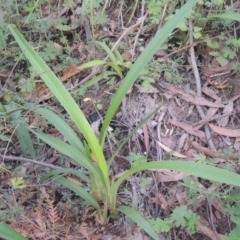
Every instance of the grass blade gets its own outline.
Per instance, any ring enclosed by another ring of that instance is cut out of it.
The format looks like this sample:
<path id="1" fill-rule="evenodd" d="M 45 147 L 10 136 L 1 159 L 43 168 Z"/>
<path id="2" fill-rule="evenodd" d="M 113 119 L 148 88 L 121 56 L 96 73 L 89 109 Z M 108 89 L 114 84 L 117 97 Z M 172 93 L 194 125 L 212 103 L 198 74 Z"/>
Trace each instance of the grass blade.
<path id="1" fill-rule="evenodd" d="M 21 34 L 12 24 L 9 28 L 10 28 L 11 32 L 14 37 L 27 58 L 37 73 L 42 79 L 62 105 L 68 113 L 77 126 L 84 136 L 88 143 L 93 153 L 97 157 L 99 167 L 103 173 L 105 181 L 106 186 L 109 186 L 109 180 L 108 167 L 100 145 L 94 133 L 93 129 L 92 129 L 83 113 L 79 108 L 77 104 L 62 83 L 51 70 L 42 59 L 38 54 L 27 42 Z"/>
<path id="2" fill-rule="evenodd" d="M 54 126 L 55 126 L 64 137 L 69 143 L 71 145 L 82 152 L 83 154 L 87 154 L 85 153 L 85 149 L 82 143 L 77 135 L 69 125 L 59 116 L 52 111 L 46 108 L 39 108 L 41 107 L 34 109 L 33 111 L 41 115 L 46 119 Z"/>
<path id="3" fill-rule="evenodd" d="M 155 240 L 159 240 L 158 236 L 157 235 L 153 229 L 150 225 L 139 213 L 139 212 L 134 209 L 130 207 L 124 206 L 120 206 L 117 210 L 121 212 L 131 219 L 131 220 L 135 222 L 147 233 Z"/>
<path id="4" fill-rule="evenodd" d="M 206 19 L 210 20 L 215 18 L 226 19 L 232 20 L 235 21 L 240 21 L 240 14 L 238 13 L 231 12 L 233 13 L 218 14 L 216 14 L 208 16 L 208 18 Z"/>
<path id="5" fill-rule="evenodd" d="M 184 18 L 198 1 L 199 0 L 190 0 L 173 16 L 163 27 L 150 42 L 145 49 L 141 54 L 133 65 L 125 78 L 119 88 L 111 103 L 110 107 L 109 107 L 104 120 L 103 124 L 100 138 L 100 142 L 101 146 L 103 146 L 105 139 L 108 126 L 111 120 L 122 101 L 127 92 L 133 84 L 139 75 L 141 71 L 147 64 L 156 52 L 161 46 L 176 27 Z"/>
<path id="6" fill-rule="evenodd" d="M 113 53 L 110 49 L 104 42 L 97 41 L 93 41 L 90 43 L 97 44 L 107 53 L 107 54 L 111 60 L 112 62 L 117 63 L 117 60 Z"/>
<path id="7" fill-rule="evenodd" d="M 100 206 L 94 197 L 90 195 L 87 191 L 75 183 L 63 177 L 58 177 L 60 178 L 55 179 L 56 182 L 72 190 L 73 191 L 82 198 L 90 205 L 96 208 L 96 209 L 100 209 Z"/>
<path id="8" fill-rule="evenodd" d="M 87 183 L 90 183 L 89 179 L 86 175 L 79 171 L 75 169 L 69 168 L 61 168 L 63 169 L 59 169 L 53 170 L 48 173 L 41 179 L 41 183 L 43 183 L 46 179 L 50 178 L 54 178 L 59 176 L 58 175 L 66 173 L 75 175 L 77 177 L 80 179 L 81 179 Z"/>
<path id="9" fill-rule="evenodd" d="M 9 114 L 10 111 L 11 113 L 11 117 L 12 121 L 17 123 L 16 134 L 18 138 L 21 148 L 22 151 L 24 156 L 27 157 L 30 155 L 31 157 L 35 159 L 36 157 L 35 151 L 33 145 L 28 129 L 24 118 L 22 118 L 21 114 L 21 110 L 15 111 L 17 108 L 17 107 L 14 102 L 9 103 L 11 104 L 5 106 L 5 107 Z"/>
<path id="10" fill-rule="evenodd" d="M 103 60 L 97 59 L 96 59 L 94 60 L 93 60 L 79 66 L 78 69 L 83 69 L 92 67 L 97 66 L 103 65 L 107 63 Z"/>
<path id="11" fill-rule="evenodd" d="M 91 159 L 89 159 L 84 155 L 77 149 L 70 145 L 60 140 L 49 135 L 43 133 L 39 133 L 33 130 L 31 130 L 36 136 L 45 142 L 49 145 L 63 154 L 75 160 L 78 164 L 82 166 L 92 173 L 99 177 L 102 181 L 103 180 L 103 176 L 100 170 L 97 166 L 95 166 Z"/>
<path id="12" fill-rule="evenodd" d="M 0 236 L 4 238 L 4 239 L 11 240 L 28 240 L 28 238 L 26 238 L 11 228 L 7 225 L 3 223 L 0 223 Z"/>
<path id="13" fill-rule="evenodd" d="M 150 162 L 136 166 L 129 170 L 118 179 L 114 185 L 112 190 L 114 199 L 112 204 L 116 204 L 116 197 L 118 189 L 122 182 L 128 177 L 133 174 L 144 170 L 157 169 L 164 169 L 177 171 L 210 180 L 211 181 L 228 184 L 240 187 L 240 175 L 237 174 L 230 171 L 207 165 L 179 160 L 171 161 L 173 160 L 166 160 L 164 161 L 156 161 Z M 116 209 L 114 205 L 112 209 Z"/>

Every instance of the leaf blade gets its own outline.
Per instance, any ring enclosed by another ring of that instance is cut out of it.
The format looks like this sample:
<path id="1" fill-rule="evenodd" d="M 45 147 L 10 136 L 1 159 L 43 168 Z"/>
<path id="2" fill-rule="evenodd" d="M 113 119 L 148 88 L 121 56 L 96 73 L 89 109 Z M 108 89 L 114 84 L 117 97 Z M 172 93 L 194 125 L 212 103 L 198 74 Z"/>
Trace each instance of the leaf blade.
<path id="1" fill-rule="evenodd" d="M 153 229 L 150 225 L 137 211 L 130 207 L 124 206 L 120 206 L 117 210 L 123 213 L 133 221 L 135 222 L 147 233 L 155 240 L 159 240 L 158 236 L 157 235 Z"/>

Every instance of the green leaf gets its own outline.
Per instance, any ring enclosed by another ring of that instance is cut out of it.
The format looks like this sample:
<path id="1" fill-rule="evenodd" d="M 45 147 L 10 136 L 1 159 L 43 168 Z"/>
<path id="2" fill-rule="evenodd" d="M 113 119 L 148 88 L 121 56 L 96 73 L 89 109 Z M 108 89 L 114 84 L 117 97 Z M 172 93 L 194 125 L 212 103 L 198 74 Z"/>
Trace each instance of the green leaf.
<path id="1" fill-rule="evenodd" d="M 23 177 L 15 177 L 17 178 L 12 178 L 11 181 L 13 189 L 22 189 L 26 187 L 26 185 L 24 183 Z"/>
<path id="2" fill-rule="evenodd" d="M 181 22 L 181 23 L 177 25 L 177 29 L 178 28 L 182 31 L 187 31 L 188 30 L 188 26 L 187 28 L 185 21 Z"/>
<path id="3" fill-rule="evenodd" d="M 126 206 L 122 206 L 117 209 L 117 210 L 123 213 L 133 221 L 135 222 L 147 233 L 155 240 L 159 240 L 158 236 L 157 235 L 154 231 L 152 227 L 150 225 L 137 211 L 132 208 Z"/>
<path id="4" fill-rule="evenodd" d="M 16 103 L 11 102 L 10 104 L 5 106 L 7 111 L 12 111 L 11 116 L 12 121 L 16 123 L 17 124 L 16 133 L 17 136 L 24 156 L 26 157 L 30 155 L 32 158 L 36 158 L 36 156 L 32 141 L 30 135 L 24 118 L 22 118 L 21 113 L 21 111 L 15 111 L 17 107 L 15 104 Z"/>
<path id="5" fill-rule="evenodd" d="M 44 108 L 38 107 L 40 108 L 33 109 L 33 111 L 41 115 L 46 119 L 54 126 L 55 126 L 64 137 L 69 143 L 71 145 L 82 152 L 82 154 L 86 154 L 85 149 L 82 143 L 77 135 L 69 125 L 59 116 L 52 111 L 46 108 Z"/>
<path id="6" fill-rule="evenodd" d="M 173 221 L 169 219 L 165 219 L 163 220 L 159 218 L 155 219 L 157 220 L 153 220 L 149 219 L 147 220 L 150 225 L 151 225 L 155 232 L 160 233 L 165 232 L 169 232 L 173 225 L 172 223 Z"/>
<path id="7" fill-rule="evenodd" d="M 148 177 L 146 178 L 141 179 L 141 182 L 139 184 L 140 187 L 144 187 L 150 185 L 153 179 L 154 178 Z"/>
<path id="8" fill-rule="evenodd" d="M 53 137 L 53 136 L 42 133 L 39 133 L 33 130 L 31 130 L 35 135 L 48 144 L 52 147 L 60 152 L 65 155 L 75 160 L 78 164 L 82 166 L 97 177 L 98 177 L 102 180 L 103 180 L 103 176 L 101 172 L 97 166 L 95 166 L 91 159 L 89 159 L 84 155 L 77 149 L 70 145 L 58 139 Z"/>
<path id="9" fill-rule="evenodd" d="M 197 226 L 199 226 L 198 223 L 199 225 L 200 216 L 196 215 L 198 214 L 193 213 L 191 218 L 189 220 L 188 218 L 188 223 L 186 227 L 186 229 L 189 233 L 193 234 L 197 231 L 199 227 Z"/>
<path id="10" fill-rule="evenodd" d="M 90 43 L 97 44 L 106 52 L 108 56 L 111 60 L 113 63 L 117 63 L 117 61 L 114 55 L 110 49 L 104 42 L 97 41 L 93 41 Z"/>
<path id="11" fill-rule="evenodd" d="M 179 206 L 181 207 L 177 207 L 173 210 L 173 214 L 172 212 L 170 219 L 175 222 L 175 226 L 178 227 L 183 226 L 181 227 L 186 227 L 187 225 L 187 219 L 190 219 L 192 216 L 193 211 L 192 213 L 192 211 L 187 209 L 187 206 Z"/>
<path id="12" fill-rule="evenodd" d="M 82 198 L 90 205 L 96 208 L 96 209 L 100 209 L 100 206 L 94 197 L 91 195 L 84 189 L 75 183 L 63 177 L 58 177 L 60 178 L 56 178 L 55 181 L 60 184 L 61 184 L 70 189 L 80 196 Z"/>
<path id="13" fill-rule="evenodd" d="M 105 158 L 103 154 L 102 149 L 94 132 L 83 113 L 79 108 L 79 107 L 62 83 L 56 76 L 32 47 L 28 44 L 24 38 L 16 28 L 11 24 L 9 27 L 13 36 L 16 40 L 20 47 L 31 64 L 36 72 L 42 79 L 48 87 L 52 92 L 54 96 L 58 99 L 60 103 L 66 110 L 86 139 L 94 155 L 97 156 L 98 165 L 102 172 L 104 177 L 104 182 L 108 192 L 109 188 L 109 176 L 108 167 Z"/>
<path id="14" fill-rule="evenodd" d="M 230 171 L 207 165 L 203 165 L 198 163 L 182 161 L 182 160 L 167 160 L 163 161 L 156 161 L 150 162 L 134 167 L 123 174 L 115 183 L 112 190 L 113 197 L 115 200 L 113 200 L 113 204 L 116 204 L 116 199 L 118 189 L 121 184 L 125 179 L 133 174 L 144 170 L 155 169 L 164 169 L 177 171 L 192 175 L 206 179 L 216 182 L 228 184 L 240 187 L 240 176 L 237 174 Z M 115 206 L 112 206 L 112 209 L 115 209 Z"/>
<path id="15" fill-rule="evenodd" d="M 110 106 L 106 114 L 103 125 L 101 130 L 100 141 L 101 147 L 104 144 L 108 126 L 111 120 L 122 101 L 126 94 L 140 74 L 141 70 L 145 68 L 147 64 L 156 52 L 167 39 L 168 37 L 178 24 L 178 23 L 183 21 L 185 16 L 189 13 L 192 8 L 197 2 L 199 0 L 190 0 L 192 1 L 187 1 L 187 3 L 183 5 L 179 11 L 166 23 L 150 42 L 132 66 L 130 70 L 120 86 L 112 101 Z"/>
<path id="16" fill-rule="evenodd" d="M 216 59 L 221 66 L 224 66 L 228 64 L 230 62 L 223 56 L 221 55 L 216 58 Z"/>
<path id="17" fill-rule="evenodd" d="M 83 69 L 93 67 L 102 65 L 106 64 L 106 61 L 98 59 L 94 59 L 96 60 L 93 60 L 79 66 L 78 69 Z"/>
<path id="18" fill-rule="evenodd" d="M 223 50 L 223 55 L 225 58 L 234 59 L 234 58 L 236 55 L 236 54 L 230 47 L 226 46 L 224 48 L 223 46 L 222 52 Z"/>
<path id="19" fill-rule="evenodd" d="M 227 19 L 238 21 L 240 21 L 240 14 L 238 13 L 233 12 L 231 13 L 221 14 L 217 14 L 208 16 L 207 20 L 210 20 L 214 18 Z"/>
<path id="20" fill-rule="evenodd" d="M 134 167 L 142 164 L 147 162 L 147 161 L 146 157 L 138 153 L 136 153 L 130 152 L 128 157 L 127 158 L 131 163 L 132 161 L 132 166 Z"/>
<path id="21" fill-rule="evenodd" d="M 14 230 L 4 223 L 0 223 L 0 236 L 8 240 L 29 240 Z"/>
<path id="22" fill-rule="evenodd" d="M 75 169 L 67 168 L 61 168 L 63 169 L 59 169 L 53 170 L 48 173 L 41 179 L 41 183 L 45 181 L 45 180 L 49 178 L 53 178 L 58 177 L 59 174 L 68 173 L 68 174 L 72 174 L 79 178 L 83 180 L 87 183 L 90 183 L 89 179 L 86 175 L 79 171 Z"/>

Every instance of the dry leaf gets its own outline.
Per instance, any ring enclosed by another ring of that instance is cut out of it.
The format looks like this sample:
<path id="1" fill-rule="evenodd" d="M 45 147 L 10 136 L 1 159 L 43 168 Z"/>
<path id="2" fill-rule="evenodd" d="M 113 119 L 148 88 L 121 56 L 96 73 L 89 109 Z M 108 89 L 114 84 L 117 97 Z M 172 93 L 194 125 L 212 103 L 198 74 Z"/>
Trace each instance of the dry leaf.
<path id="1" fill-rule="evenodd" d="M 205 138 L 205 133 L 199 130 L 196 131 L 191 125 L 179 122 L 177 120 L 171 119 L 168 121 L 173 125 L 177 126 L 183 129 L 190 134 L 198 137 L 205 143 L 207 143 L 206 136 Z"/>
<path id="2" fill-rule="evenodd" d="M 72 182 L 78 185 L 79 186 L 83 186 L 83 184 L 78 180 L 74 178 L 67 176 L 66 178 Z"/>
<path id="3" fill-rule="evenodd" d="M 218 125 L 221 127 L 226 127 L 229 121 L 229 115 L 232 113 L 233 109 L 233 102 L 231 102 L 225 106 L 223 110 L 223 115 L 227 115 L 218 119 L 217 120 Z"/>
<path id="4" fill-rule="evenodd" d="M 218 75 L 229 73 L 231 71 L 232 67 L 232 63 L 229 64 L 221 67 L 202 66 L 201 68 L 204 74 L 208 76 L 212 76 L 213 77 L 215 75 L 220 74 Z"/>
<path id="5" fill-rule="evenodd" d="M 202 146 L 199 144 L 189 139 L 188 143 L 200 152 L 205 154 L 206 155 L 211 157 L 212 158 L 218 158 L 228 160 L 228 159 L 233 160 L 238 160 L 240 156 L 236 155 L 234 155 L 228 158 L 223 154 L 218 153 L 213 151 L 212 150 Z"/>
<path id="6" fill-rule="evenodd" d="M 215 92 L 216 91 L 214 91 L 211 89 L 207 87 L 202 87 L 202 89 L 201 89 L 203 93 L 212 98 L 216 100 L 219 99 L 219 98 Z"/>
<path id="7" fill-rule="evenodd" d="M 209 125 L 212 130 L 220 135 L 226 136 L 229 137 L 240 137 L 240 130 L 238 129 L 229 129 L 221 127 L 219 127 L 215 125 L 209 123 Z"/>
<path id="8" fill-rule="evenodd" d="M 181 154 L 181 153 L 176 152 L 171 149 L 167 147 L 161 143 L 157 141 L 158 144 L 168 153 L 170 153 L 174 156 L 181 158 L 186 158 L 186 156 Z"/>
<path id="9" fill-rule="evenodd" d="M 180 89 L 172 85 L 170 85 L 168 89 L 173 95 L 176 95 L 185 101 L 195 105 L 199 105 L 203 106 L 214 107 L 222 108 L 225 106 L 222 104 L 218 103 L 214 103 L 209 101 L 202 97 L 200 97 L 196 95 L 194 95 L 187 93 Z"/>

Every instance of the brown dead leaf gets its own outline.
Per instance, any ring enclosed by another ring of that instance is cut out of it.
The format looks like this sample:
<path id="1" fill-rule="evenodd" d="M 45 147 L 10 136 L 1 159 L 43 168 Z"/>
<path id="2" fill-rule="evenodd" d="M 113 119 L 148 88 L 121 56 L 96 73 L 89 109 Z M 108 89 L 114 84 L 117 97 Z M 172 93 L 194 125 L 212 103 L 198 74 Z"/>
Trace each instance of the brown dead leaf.
<path id="1" fill-rule="evenodd" d="M 39 101 L 41 102 L 47 100 L 53 96 L 52 92 L 49 89 L 44 83 L 36 83 L 35 88 L 35 92 L 34 94 Z M 71 65 L 67 67 L 63 70 L 63 76 L 59 78 L 62 82 L 64 82 L 68 80 L 71 77 L 75 75 L 81 71 L 83 71 L 78 69 L 78 66 L 74 65 Z M 23 92 L 22 95 L 24 98 L 29 99 L 31 98 L 32 94 L 28 92 Z"/>
<path id="2" fill-rule="evenodd" d="M 209 125 L 212 130 L 220 135 L 226 136 L 229 137 L 240 137 L 240 129 L 229 129 L 221 127 L 219 127 L 215 125 L 209 123 Z"/>
<path id="3" fill-rule="evenodd" d="M 176 152 L 173 150 L 167 147 L 158 141 L 157 142 L 167 153 L 171 153 L 171 155 L 181 158 L 186 158 L 186 156 L 181 154 L 181 153 Z"/>
<path id="4" fill-rule="evenodd" d="M 178 88 L 173 85 L 170 85 L 168 89 L 173 95 L 176 95 L 185 101 L 195 105 L 199 105 L 203 106 L 214 107 L 223 108 L 224 106 L 223 104 L 215 103 L 209 101 L 202 97 L 197 96 L 196 94 L 194 95 L 187 93 L 182 90 Z"/>
<path id="5" fill-rule="evenodd" d="M 197 130 L 199 129 L 205 124 L 212 120 L 214 116 L 217 112 L 219 108 L 209 108 L 205 117 L 206 118 L 202 120 L 195 124 L 194 125 L 194 129 Z M 215 103 L 219 103 L 221 102 L 221 98 L 218 98 L 215 102 Z"/>
<path id="6" fill-rule="evenodd" d="M 75 178 L 74 178 L 67 176 L 66 178 L 70 181 L 78 185 L 79 186 L 83 186 L 83 185 L 80 181 Z"/>
<path id="7" fill-rule="evenodd" d="M 212 151 L 212 150 L 202 146 L 199 144 L 195 142 L 190 139 L 189 139 L 188 143 L 200 152 L 205 154 L 206 155 L 211 157 L 212 158 L 218 158 L 228 160 L 228 159 L 233 160 L 238 160 L 240 156 L 236 155 L 234 155 L 228 158 L 226 158 L 226 156 L 222 154 Z"/>
<path id="8" fill-rule="evenodd" d="M 212 86 L 218 89 L 224 89 L 228 87 L 230 83 L 224 83 L 226 82 L 225 80 L 223 84 L 222 82 L 221 84 L 213 82 L 210 78 L 207 78 L 207 82 Z"/>
<path id="9" fill-rule="evenodd" d="M 233 102 L 228 103 L 230 104 L 225 105 L 224 109 L 223 110 L 223 115 L 225 116 L 218 119 L 217 120 L 218 125 L 221 127 L 226 127 L 229 121 L 229 116 L 233 111 Z"/>
<path id="10" fill-rule="evenodd" d="M 205 75 L 210 76 L 212 77 L 217 75 L 218 73 L 218 75 L 225 74 L 230 72 L 232 68 L 232 63 L 229 64 L 221 67 L 202 66 L 201 68 L 203 72 Z"/>
<path id="11" fill-rule="evenodd" d="M 214 90 L 213 92 L 213 90 L 209 88 L 204 86 L 205 87 L 201 87 L 203 88 L 201 89 L 203 93 L 212 98 L 216 100 L 219 99 L 219 98 L 215 92 Z"/>
<path id="12" fill-rule="evenodd" d="M 219 240 L 219 236 L 216 236 L 216 235 L 211 229 L 207 227 L 204 223 L 205 222 L 203 218 L 201 216 L 201 218 L 198 225 L 199 227 L 199 231 L 201 232 L 212 240 Z"/>
<path id="13" fill-rule="evenodd" d="M 206 136 L 205 138 L 205 133 L 199 130 L 196 131 L 191 125 L 180 122 L 176 121 L 178 120 L 170 119 L 169 122 L 173 125 L 174 125 L 183 129 L 190 134 L 194 136 L 196 136 L 200 138 L 204 143 L 207 143 Z"/>

